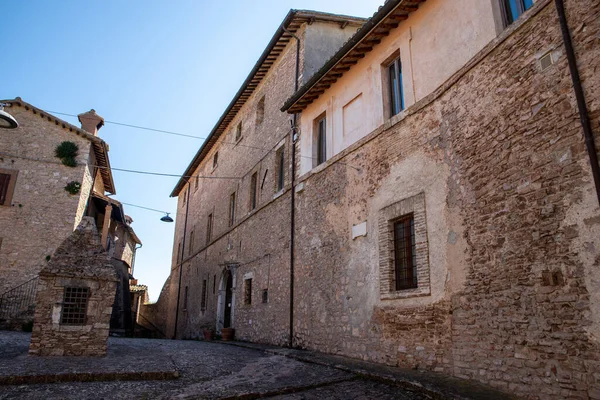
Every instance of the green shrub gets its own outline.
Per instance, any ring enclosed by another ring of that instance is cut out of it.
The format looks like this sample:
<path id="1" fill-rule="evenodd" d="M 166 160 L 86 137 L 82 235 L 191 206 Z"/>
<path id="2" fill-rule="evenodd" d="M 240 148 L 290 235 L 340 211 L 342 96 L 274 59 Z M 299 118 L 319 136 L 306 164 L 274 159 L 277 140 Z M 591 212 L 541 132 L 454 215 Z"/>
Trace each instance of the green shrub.
<path id="1" fill-rule="evenodd" d="M 76 181 L 71 181 L 66 185 L 64 189 L 69 193 L 72 195 L 78 194 L 80 191 L 81 187 L 81 183 L 80 183 Z"/>
<path id="2" fill-rule="evenodd" d="M 61 159 L 62 164 L 66 166 L 73 167 L 77 165 L 75 158 L 77 157 L 78 153 L 78 146 L 73 142 L 68 141 L 64 141 L 58 145 L 55 150 L 55 154 L 57 158 Z"/>

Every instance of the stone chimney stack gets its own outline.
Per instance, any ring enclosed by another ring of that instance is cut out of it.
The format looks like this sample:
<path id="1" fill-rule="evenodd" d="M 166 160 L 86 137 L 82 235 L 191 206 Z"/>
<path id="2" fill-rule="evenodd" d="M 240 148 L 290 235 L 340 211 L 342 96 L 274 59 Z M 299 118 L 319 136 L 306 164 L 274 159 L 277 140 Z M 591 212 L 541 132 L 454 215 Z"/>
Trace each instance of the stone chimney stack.
<path id="1" fill-rule="evenodd" d="M 95 110 L 91 109 L 89 112 L 83 113 L 78 115 L 78 118 L 81 124 L 81 128 L 87 132 L 96 136 L 98 135 L 98 131 L 104 124 L 104 118 L 96 114 Z"/>

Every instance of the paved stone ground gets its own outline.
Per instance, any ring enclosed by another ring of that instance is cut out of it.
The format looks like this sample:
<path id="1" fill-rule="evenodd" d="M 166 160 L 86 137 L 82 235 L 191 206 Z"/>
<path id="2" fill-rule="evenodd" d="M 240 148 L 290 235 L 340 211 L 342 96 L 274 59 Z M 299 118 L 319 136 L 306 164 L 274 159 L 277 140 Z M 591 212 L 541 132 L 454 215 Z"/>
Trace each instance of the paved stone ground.
<path id="1" fill-rule="evenodd" d="M 143 339 L 110 338 L 108 355 L 102 358 L 78 357 L 39 357 L 27 355 L 30 334 L 18 332 L 0 331 L 0 400 L 13 399 L 63 399 L 67 398 L 88 399 L 248 399 L 264 398 L 294 400 L 338 399 L 342 400 L 391 399 L 409 400 L 434 399 L 478 399 L 493 400 L 510 398 L 503 394 L 477 384 L 435 374 L 378 365 L 355 360 L 308 351 L 280 348 L 272 346 L 237 342 L 229 343 Z M 21 379 L 23 384 L 13 384 L 15 379 Z"/>
<path id="2" fill-rule="evenodd" d="M 68 382 L 44 384 L 0 385 L 0 399 L 63 399 L 67 398 L 92 399 L 224 399 L 241 397 L 247 399 L 259 398 L 296 399 L 428 399 L 426 395 L 405 390 L 398 387 L 359 378 L 355 374 L 329 367 L 299 361 L 292 358 L 253 349 L 207 342 L 110 338 L 108 356 L 103 358 L 43 357 L 27 356 L 27 349 L 30 336 L 24 333 L 0 331 L 0 376 L 65 374 L 77 372 L 90 374 L 110 372 L 161 371 L 179 371 L 180 377 L 174 380 L 84 382 Z"/>

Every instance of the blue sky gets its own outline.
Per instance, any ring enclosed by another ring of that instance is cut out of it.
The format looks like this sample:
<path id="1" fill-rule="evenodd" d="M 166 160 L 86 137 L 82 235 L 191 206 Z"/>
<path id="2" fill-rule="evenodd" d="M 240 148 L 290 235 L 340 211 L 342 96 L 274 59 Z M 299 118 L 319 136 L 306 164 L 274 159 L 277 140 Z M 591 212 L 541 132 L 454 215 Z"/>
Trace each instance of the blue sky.
<path id="1" fill-rule="evenodd" d="M 22 97 L 25 101 L 45 110 L 77 115 L 94 108 L 105 120 L 206 137 L 235 94 L 290 8 L 307 9 L 365 17 L 371 16 L 384 0 L 310 0 L 248 1 L 234 0 L 227 2 L 183 0 L 179 1 L 131 0 L 83 1 L 3 0 L 2 74 L 0 98 Z M 201 144 L 202 140 L 173 136 L 108 124 L 100 130 L 100 136 L 110 144 L 111 167 L 166 173 L 182 174 Z M 156 300 L 170 269 L 174 225 L 160 222 L 160 214 L 126 206 L 126 211 L 134 220 L 133 227 L 145 245 L 138 252 L 134 276 L 149 287 L 151 299 Z M 178 178 L 139 175 L 114 171 L 118 200 L 175 213 L 176 199 L 168 198 Z M 56 115 L 78 126 L 76 118 Z"/>

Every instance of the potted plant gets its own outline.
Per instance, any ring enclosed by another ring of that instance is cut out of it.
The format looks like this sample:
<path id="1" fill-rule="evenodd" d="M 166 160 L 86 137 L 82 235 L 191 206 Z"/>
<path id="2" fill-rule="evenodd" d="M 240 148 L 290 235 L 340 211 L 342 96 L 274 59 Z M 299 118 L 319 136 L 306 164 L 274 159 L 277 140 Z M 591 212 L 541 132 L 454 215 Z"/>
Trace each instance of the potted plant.
<path id="1" fill-rule="evenodd" d="M 206 324 L 204 326 L 203 324 L 202 330 L 205 342 L 206 341 L 212 341 L 214 338 L 214 330 L 212 326 L 213 325 Z"/>

